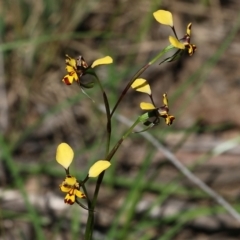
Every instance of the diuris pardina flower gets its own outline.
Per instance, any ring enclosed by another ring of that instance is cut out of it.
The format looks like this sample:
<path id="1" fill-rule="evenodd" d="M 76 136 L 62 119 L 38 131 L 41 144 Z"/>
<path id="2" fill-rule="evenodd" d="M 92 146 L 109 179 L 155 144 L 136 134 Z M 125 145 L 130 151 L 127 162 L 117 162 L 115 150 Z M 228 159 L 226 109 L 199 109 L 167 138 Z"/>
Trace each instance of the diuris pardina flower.
<path id="1" fill-rule="evenodd" d="M 59 187 L 62 192 L 67 193 L 65 197 L 64 202 L 71 205 L 75 203 L 76 199 L 76 197 L 81 198 L 86 198 L 85 194 L 84 193 L 80 191 L 81 183 L 77 181 L 76 177 L 71 176 L 69 171 L 69 167 L 73 160 L 74 154 L 74 153 L 71 147 L 66 143 L 62 143 L 57 147 L 56 156 L 56 161 L 65 169 L 66 173 L 66 177 L 65 179 Z M 96 177 L 105 170 L 111 166 L 110 162 L 106 160 L 98 160 L 97 162 L 93 164 L 89 170 L 87 178 L 88 177 Z"/>
<path id="2" fill-rule="evenodd" d="M 62 80 L 66 85 L 70 85 L 75 81 L 82 87 L 88 88 L 94 86 L 91 84 L 89 85 L 85 84 L 80 80 L 83 75 L 86 74 L 88 69 L 94 68 L 99 65 L 111 64 L 113 61 L 111 57 L 109 56 L 95 60 L 89 67 L 88 65 L 82 56 L 77 57 L 79 58 L 74 59 L 67 55 L 66 56 L 66 69 L 68 73 Z"/>
<path id="3" fill-rule="evenodd" d="M 64 202 L 71 205 L 75 203 L 76 199 L 76 197 L 81 198 L 86 198 L 85 194 L 84 193 L 80 191 L 80 185 L 76 178 L 69 175 L 68 175 L 62 183 L 62 184 L 59 185 L 61 191 L 65 193 L 67 193 L 64 199 Z"/>
<path id="4" fill-rule="evenodd" d="M 152 103 L 148 103 L 144 102 L 140 103 L 140 108 L 143 110 L 147 110 L 148 112 L 147 118 L 152 118 L 153 116 L 154 120 L 153 121 L 145 120 L 144 124 L 151 127 L 159 123 L 160 119 L 160 117 L 165 119 L 165 123 L 170 126 L 175 118 L 175 117 L 171 115 L 169 115 L 169 109 L 168 104 L 167 93 L 163 94 L 163 106 L 159 107 L 156 107 L 154 102 L 153 99 L 150 86 L 147 81 L 148 80 L 141 78 L 139 78 L 135 80 L 131 86 L 134 90 L 148 94 L 150 98 Z"/>
<path id="5" fill-rule="evenodd" d="M 154 120 L 152 121 L 146 121 L 144 124 L 148 126 L 151 125 L 153 126 L 159 123 L 160 119 L 160 118 L 164 118 L 165 122 L 168 126 L 172 124 L 175 117 L 171 115 L 169 115 L 169 111 L 167 95 L 165 92 L 163 95 L 163 106 L 159 107 L 156 107 L 155 104 L 151 103 L 142 102 L 140 103 L 140 107 L 142 110 L 146 110 L 150 113 L 148 115 L 150 119 L 150 117 L 154 117 Z"/>
<path id="6" fill-rule="evenodd" d="M 192 56 L 194 52 L 195 52 L 197 48 L 196 45 L 192 44 L 191 44 L 190 40 L 191 30 L 192 23 L 189 23 L 186 30 L 186 33 L 183 38 L 179 39 L 178 38 L 174 27 L 173 20 L 171 12 L 163 10 L 159 10 L 155 12 L 154 11 L 153 15 L 157 22 L 158 21 L 160 23 L 171 27 L 174 33 L 175 37 L 171 36 L 169 38 L 170 43 L 176 48 L 180 49 L 181 50 L 185 50 L 187 49 L 189 55 Z"/>

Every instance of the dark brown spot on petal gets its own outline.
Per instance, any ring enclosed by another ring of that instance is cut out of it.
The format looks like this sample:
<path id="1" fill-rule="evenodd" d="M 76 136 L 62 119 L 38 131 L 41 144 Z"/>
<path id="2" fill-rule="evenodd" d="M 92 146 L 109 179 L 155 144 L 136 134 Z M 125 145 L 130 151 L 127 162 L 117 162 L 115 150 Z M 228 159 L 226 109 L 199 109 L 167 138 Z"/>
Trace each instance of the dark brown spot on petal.
<path id="1" fill-rule="evenodd" d="M 75 203 L 69 199 L 65 199 L 64 201 L 66 204 L 73 205 Z"/>
<path id="2" fill-rule="evenodd" d="M 68 77 L 65 77 L 65 79 L 64 77 L 62 81 L 67 85 L 71 85 L 70 81 L 69 81 Z"/>

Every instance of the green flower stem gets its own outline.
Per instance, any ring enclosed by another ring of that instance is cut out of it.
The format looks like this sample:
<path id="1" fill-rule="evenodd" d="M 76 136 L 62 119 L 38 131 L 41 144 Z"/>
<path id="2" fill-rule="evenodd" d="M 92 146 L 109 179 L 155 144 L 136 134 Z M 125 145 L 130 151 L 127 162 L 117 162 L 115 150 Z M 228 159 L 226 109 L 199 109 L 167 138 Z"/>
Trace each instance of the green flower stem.
<path id="1" fill-rule="evenodd" d="M 92 210 L 88 212 L 88 217 L 86 229 L 85 234 L 85 240 L 91 240 L 92 238 L 93 227 L 94 219 L 94 211 L 96 204 L 98 195 L 100 188 L 105 172 L 104 170 L 99 176 L 97 180 L 96 186 L 94 194 L 93 200 L 90 207 L 88 207 Z M 106 158 L 106 160 L 111 161 L 112 158 L 122 143 L 133 131 L 133 130 L 137 124 L 143 121 L 142 118 L 142 116 L 140 116 L 132 125 L 127 131 L 116 144 L 110 152 Z"/>
<path id="2" fill-rule="evenodd" d="M 88 219 L 85 231 L 85 240 L 92 239 L 92 235 L 94 223 L 94 211 L 90 208 L 93 206 L 91 206 L 92 204 L 90 198 L 89 198 L 87 190 L 84 184 L 81 185 L 86 196 L 88 204 Z"/>
<path id="3" fill-rule="evenodd" d="M 106 124 L 107 132 L 107 141 L 106 145 L 105 156 L 107 156 L 109 151 L 111 136 L 111 118 L 109 102 L 107 96 L 103 87 L 98 77 L 94 71 L 93 69 L 88 69 L 86 73 L 94 76 L 95 77 L 100 88 L 103 95 L 103 98 L 106 112 L 107 118 L 107 126 Z"/>
<path id="4" fill-rule="evenodd" d="M 121 94 L 112 111 L 110 115 L 110 117 L 112 117 L 118 106 L 124 97 L 134 81 L 151 65 L 148 63 L 140 69 L 131 79 L 127 85 L 124 89 Z"/>
<path id="5" fill-rule="evenodd" d="M 83 185 L 88 181 L 89 177 L 88 174 L 82 182 L 81 180 L 81 184 L 83 184 Z"/>
<path id="6" fill-rule="evenodd" d="M 136 126 L 137 125 L 143 121 L 142 118 L 142 116 L 139 116 L 137 119 L 127 131 L 116 144 L 108 155 L 107 158 L 107 160 L 111 161 L 112 158 L 120 146 L 123 141 L 131 134 Z M 145 114 L 144 115 L 145 117 Z"/>
<path id="7" fill-rule="evenodd" d="M 111 113 L 110 114 L 110 118 L 112 117 L 118 106 L 124 97 L 134 81 L 151 65 L 157 61 L 160 57 L 175 47 L 171 46 L 173 45 L 170 45 L 165 48 L 155 57 L 148 63 L 139 70 L 131 79 L 122 92 Z"/>
<path id="8" fill-rule="evenodd" d="M 127 131 L 116 144 L 113 148 L 108 155 L 106 159 L 107 160 L 110 162 L 112 158 L 122 143 L 133 131 L 136 125 L 142 121 L 141 116 L 140 116 Z M 92 204 L 93 210 L 95 206 L 98 194 L 100 187 L 101 182 L 103 177 L 104 176 L 104 172 L 101 174 L 100 174 L 98 179 L 96 188 L 94 194 L 94 196 Z M 101 180 L 99 180 L 100 178 Z"/>
<path id="9" fill-rule="evenodd" d="M 149 62 L 149 65 L 152 65 L 154 63 L 161 57 L 166 53 L 171 50 L 174 49 L 174 46 L 170 45 L 165 48 L 155 57 Z"/>
<path id="10" fill-rule="evenodd" d="M 94 211 L 90 210 L 88 212 L 88 218 L 86 227 L 85 232 L 85 238 L 83 239 L 87 240 L 91 240 L 92 238 L 94 223 Z"/>
<path id="11" fill-rule="evenodd" d="M 91 206 L 91 202 L 86 188 L 84 183 L 81 182 L 80 184 L 82 188 L 84 193 L 86 196 L 86 198 L 88 202 L 88 208 L 92 207 Z"/>
<path id="12" fill-rule="evenodd" d="M 66 176 L 70 176 L 69 167 L 66 169 L 65 168 Z"/>
<path id="13" fill-rule="evenodd" d="M 106 131 L 107 129 L 107 136 L 106 149 L 105 156 L 107 157 L 109 151 L 111 136 L 111 119 L 109 103 L 107 96 L 101 83 L 98 77 L 92 68 L 87 71 L 87 73 L 92 75 L 95 77 L 103 95 L 103 98 L 106 112 L 107 118 Z M 99 183 L 99 188 L 101 184 L 103 176 L 102 177 L 100 180 L 100 175 L 98 178 L 97 184 L 95 189 L 94 198 L 92 204 L 88 196 L 86 194 L 88 201 L 88 207 L 89 209 L 88 214 L 88 218 L 86 227 L 85 232 L 85 240 L 91 240 L 92 238 L 93 229 L 94 223 L 94 209 L 96 202 L 99 189 L 97 190 L 98 186 L 98 181 Z M 85 193 L 86 191 L 86 189 L 83 183 L 83 189 Z M 96 197 L 95 196 L 96 190 L 97 192 Z"/>

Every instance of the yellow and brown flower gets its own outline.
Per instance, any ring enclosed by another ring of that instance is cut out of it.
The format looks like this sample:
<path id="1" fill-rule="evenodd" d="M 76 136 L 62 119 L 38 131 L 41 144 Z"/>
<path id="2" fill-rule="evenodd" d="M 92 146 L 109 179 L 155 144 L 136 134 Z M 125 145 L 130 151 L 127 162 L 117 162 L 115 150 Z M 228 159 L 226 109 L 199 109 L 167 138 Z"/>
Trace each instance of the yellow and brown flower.
<path id="1" fill-rule="evenodd" d="M 159 107 L 157 107 L 152 103 L 141 102 L 140 104 L 140 108 L 143 110 L 145 110 L 149 111 L 149 117 L 153 117 L 155 118 L 153 122 L 147 121 L 145 125 L 153 124 L 154 125 L 158 124 L 160 120 L 160 118 L 164 118 L 165 122 L 167 125 L 171 125 L 173 122 L 175 118 L 174 116 L 169 114 L 169 110 L 168 103 L 167 95 L 165 92 L 163 95 L 163 106 Z"/>
<path id="2" fill-rule="evenodd" d="M 109 56 L 95 60 L 91 65 L 90 67 L 81 55 L 78 58 L 74 59 L 72 58 L 68 55 L 66 55 L 66 69 L 68 73 L 62 80 L 66 85 L 70 85 L 75 81 L 80 85 L 84 87 L 86 86 L 84 84 L 83 86 L 80 80 L 83 75 L 86 74 L 87 70 L 90 68 L 94 68 L 99 65 L 103 65 L 112 63 L 113 61 L 111 57 Z"/>
<path id="3" fill-rule="evenodd" d="M 192 56 L 196 50 L 197 49 L 196 45 L 190 43 L 190 39 L 191 29 L 192 23 L 189 23 L 187 27 L 187 30 L 185 35 L 182 39 L 178 40 L 177 38 L 170 36 L 169 39 L 170 43 L 175 47 L 181 49 L 187 49 L 189 56 Z"/>
<path id="4" fill-rule="evenodd" d="M 179 39 L 178 39 L 174 26 L 173 22 L 173 18 L 171 12 L 163 10 L 159 10 L 155 12 L 154 11 L 153 15 L 157 22 L 158 21 L 160 23 L 171 27 L 174 33 L 175 37 L 171 36 L 169 36 L 169 40 L 171 44 L 172 45 L 176 48 L 183 50 L 187 50 L 188 54 L 191 56 L 193 55 L 197 48 L 196 45 L 192 44 L 191 44 L 190 40 L 192 23 L 189 23 L 187 27 L 186 33 L 183 38 Z"/>
<path id="5" fill-rule="evenodd" d="M 71 205 L 75 203 L 76 199 L 76 197 L 81 198 L 86 198 L 86 197 L 84 193 L 80 191 L 80 184 L 78 183 L 76 178 L 71 176 L 67 176 L 60 186 L 59 186 L 61 191 L 65 193 L 67 193 L 65 197 L 64 202 Z"/>
<path id="6" fill-rule="evenodd" d="M 74 152 L 70 146 L 66 143 L 62 143 L 58 145 L 56 153 L 56 161 L 65 169 L 66 173 L 66 177 L 65 179 L 59 187 L 62 192 L 67 193 L 65 197 L 64 202 L 71 205 L 75 203 L 76 201 L 76 197 L 81 198 L 86 198 L 86 197 L 84 193 L 80 191 L 81 184 L 78 182 L 76 178 L 70 175 L 69 167 L 71 164 L 73 160 L 74 156 Z M 89 178 L 94 178 L 98 176 L 104 171 L 108 168 L 109 168 L 111 164 L 109 161 L 105 160 L 99 160 L 96 162 L 90 167 L 86 180 Z"/>

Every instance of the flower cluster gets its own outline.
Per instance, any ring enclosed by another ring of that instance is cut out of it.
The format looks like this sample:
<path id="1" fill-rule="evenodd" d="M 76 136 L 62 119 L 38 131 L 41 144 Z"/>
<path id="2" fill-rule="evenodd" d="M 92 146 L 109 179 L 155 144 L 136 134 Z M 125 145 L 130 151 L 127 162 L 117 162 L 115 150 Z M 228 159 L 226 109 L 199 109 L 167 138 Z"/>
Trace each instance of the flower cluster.
<path id="1" fill-rule="evenodd" d="M 59 164 L 65 169 L 66 173 L 66 177 L 65 179 L 59 187 L 62 192 L 67 193 L 65 197 L 64 202 L 71 205 L 75 203 L 77 201 L 76 197 L 81 198 L 86 198 L 86 196 L 80 189 L 82 183 L 78 182 L 76 178 L 70 175 L 69 168 L 69 167 L 73 160 L 74 154 L 74 153 L 71 147 L 66 143 L 61 143 L 57 148 L 56 155 L 56 159 Z M 96 177 L 105 170 L 111 166 L 110 162 L 106 160 L 99 160 L 94 164 L 93 164 L 89 170 L 88 175 L 85 181 L 90 177 Z"/>
<path id="2" fill-rule="evenodd" d="M 191 57 L 193 55 L 197 48 L 196 45 L 190 43 L 191 28 L 192 24 L 193 23 L 189 23 L 187 26 L 186 33 L 183 38 L 179 39 L 178 38 L 174 27 L 173 20 L 171 12 L 163 10 L 159 10 L 153 13 L 154 18 L 159 22 L 159 23 L 170 26 L 172 29 L 174 33 L 175 37 L 171 36 L 169 36 L 169 40 L 172 45 L 176 48 L 180 49 L 180 51 L 185 51 L 186 49 L 188 53 Z"/>
<path id="3" fill-rule="evenodd" d="M 82 77 L 87 74 L 93 75 L 99 86 L 102 92 L 107 114 L 107 131 L 111 133 L 111 118 L 118 105 L 126 94 L 130 87 L 139 92 L 146 93 L 150 98 L 151 102 L 140 102 L 140 108 L 146 112 L 142 115 L 141 115 L 129 130 L 125 133 L 124 138 L 130 134 L 137 123 L 144 123 L 147 127 L 144 131 L 158 124 L 161 118 L 165 121 L 166 125 L 170 125 L 174 122 L 175 117 L 169 113 L 169 108 L 167 95 L 165 92 L 162 96 L 163 106 L 157 107 L 153 99 L 151 88 L 147 80 L 139 77 L 149 66 L 155 62 L 164 54 L 174 48 L 178 49 L 171 57 L 167 57 L 163 62 L 170 62 L 178 58 L 186 51 L 191 57 L 196 50 L 196 45 L 191 43 L 191 22 L 187 26 L 186 33 L 182 38 L 178 38 L 173 24 L 173 20 L 171 12 L 163 10 L 159 10 L 153 13 L 154 17 L 159 23 L 170 26 L 175 36 L 169 36 L 170 45 L 164 49 L 153 59 L 141 69 L 136 74 L 129 82 L 119 98 L 111 113 L 107 96 L 99 79 L 93 69 L 97 66 L 101 65 L 110 64 L 113 62 L 112 58 L 108 56 L 95 60 L 90 66 L 81 55 L 75 59 L 66 54 L 66 69 L 67 73 L 62 80 L 66 85 L 71 85 L 75 80 L 84 92 L 82 88 L 90 88 L 94 86 L 94 81 L 87 83 L 83 81 Z M 109 160 L 99 160 L 91 166 L 86 177 L 83 181 L 78 181 L 76 177 L 70 175 L 69 167 L 73 160 L 74 153 L 71 147 L 66 143 L 62 143 L 57 147 L 56 158 L 57 162 L 65 169 L 66 175 L 65 180 L 60 185 L 60 190 L 66 194 L 64 202 L 71 205 L 75 203 L 75 202 L 82 206 L 78 201 L 78 199 L 86 198 L 90 201 L 84 184 L 91 177 L 97 177 L 111 165 L 109 162 L 122 142 L 123 137 L 108 154 L 106 158 Z M 108 134 L 109 138 L 107 144 L 107 150 L 110 146 L 111 134 Z M 101 178 L 97 183 L 101 184 Z"/>

